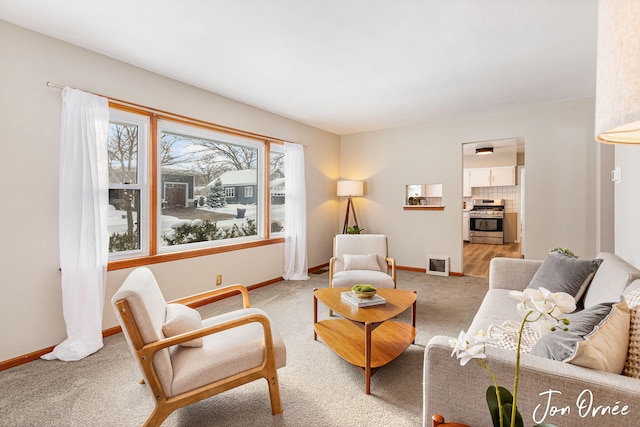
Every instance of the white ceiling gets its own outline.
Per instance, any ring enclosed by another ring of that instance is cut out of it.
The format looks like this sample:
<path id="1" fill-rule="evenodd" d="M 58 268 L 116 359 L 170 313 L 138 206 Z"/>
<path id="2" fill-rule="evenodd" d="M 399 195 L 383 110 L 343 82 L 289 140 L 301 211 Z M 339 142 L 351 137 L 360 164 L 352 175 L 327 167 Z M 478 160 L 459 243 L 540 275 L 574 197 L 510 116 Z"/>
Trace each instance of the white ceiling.
<path id="1" fill-rule="evenodd" d="M 181 0 L 0 0 L 0 18 L 174 79 L 339 134 L 344 134 L 430 121 L 516 105 L 535 104 L 595 96 L 597 0 Z"/>

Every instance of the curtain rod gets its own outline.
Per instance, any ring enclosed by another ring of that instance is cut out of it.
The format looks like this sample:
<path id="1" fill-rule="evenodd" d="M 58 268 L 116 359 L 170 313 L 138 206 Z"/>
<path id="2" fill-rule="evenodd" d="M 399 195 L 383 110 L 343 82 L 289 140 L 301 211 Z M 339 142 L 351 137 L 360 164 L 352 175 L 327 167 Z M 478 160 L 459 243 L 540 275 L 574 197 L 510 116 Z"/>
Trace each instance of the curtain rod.
<path id="1" fill-rule="evenodd" d="M 92 94 L 106 98 L 111 102 L 125 106 L 131 106 L 151 113 L 163 115 L 195 123 L 204 124 L 220 131 L 237 135 L 270 142 L 282 143 L 283 144 L 288 141 L 259 134 L 241 130 L 217 124 L 172 113 L 114 98 L 92 92 L 84 91 Z M 61 86 L 47 80 L 46 85 L 48 87 L 59 89 L 64 89 L 65 86 Z M 298 144 L 305 148 L 309 148 L 303 144 Z"/>

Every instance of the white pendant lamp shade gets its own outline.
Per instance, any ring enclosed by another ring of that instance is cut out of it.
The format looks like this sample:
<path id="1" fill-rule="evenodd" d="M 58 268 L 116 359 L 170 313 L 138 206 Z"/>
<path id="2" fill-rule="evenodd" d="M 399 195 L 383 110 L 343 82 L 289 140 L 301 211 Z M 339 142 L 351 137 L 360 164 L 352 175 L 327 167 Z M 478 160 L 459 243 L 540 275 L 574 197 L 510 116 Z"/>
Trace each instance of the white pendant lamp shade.
<path id="1" fill-rule="evenodd" d="M 358 197 L 363 196 L 363 181 L 357 181 L 341 180 L 343 181 L 338 181 L 337 186 L 337 196 L 342 197 Z"/>
<path id="2" fill-rule="evenodd" d="M 596 140 L 607 143 L 640 144 L 640 0 L 600 0 L 598 19 L 598 39 L 595 130 Z"/>

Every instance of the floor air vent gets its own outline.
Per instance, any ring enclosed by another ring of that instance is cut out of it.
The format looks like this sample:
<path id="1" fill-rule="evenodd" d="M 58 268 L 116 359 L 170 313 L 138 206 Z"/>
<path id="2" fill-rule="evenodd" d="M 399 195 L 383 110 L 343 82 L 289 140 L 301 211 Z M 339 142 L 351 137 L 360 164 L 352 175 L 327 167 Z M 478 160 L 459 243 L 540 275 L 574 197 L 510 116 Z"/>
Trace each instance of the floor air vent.
<path id="1" fill-rule="evenodd" d="M 426 273 L 435 275 L 448 276 L 449 274 L 449 257 L 427 256 L 427 266 Z"/>

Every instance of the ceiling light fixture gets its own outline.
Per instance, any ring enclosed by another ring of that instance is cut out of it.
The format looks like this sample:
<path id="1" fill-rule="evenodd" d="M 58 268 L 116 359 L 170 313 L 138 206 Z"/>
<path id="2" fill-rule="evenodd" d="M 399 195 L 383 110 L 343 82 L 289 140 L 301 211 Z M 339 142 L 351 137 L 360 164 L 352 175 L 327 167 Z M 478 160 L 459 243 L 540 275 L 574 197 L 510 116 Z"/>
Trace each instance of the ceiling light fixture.
<path id="1" fill-rule="evenodd" d="M 638 35 L 638 18 L 640 14 L 640 3 L 636 0 L 603 0 L 599 1 L 598 20 L 597 73 L 595 129 L 596 141 L 614 144 L 640 144 L 640 79 L 640 39 Z"/>
<path id="2" fill-rule="evenodd" d="M 476 155 L 486 155 L 493 154 L 493 147 L 483 147 L 479 148 L 476 148 Z"/>

